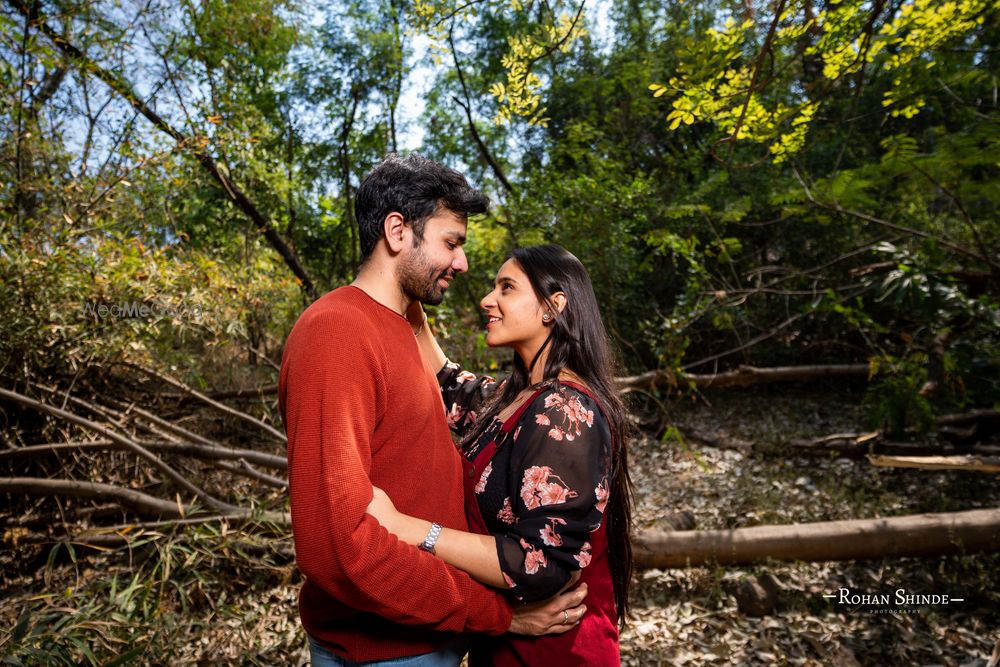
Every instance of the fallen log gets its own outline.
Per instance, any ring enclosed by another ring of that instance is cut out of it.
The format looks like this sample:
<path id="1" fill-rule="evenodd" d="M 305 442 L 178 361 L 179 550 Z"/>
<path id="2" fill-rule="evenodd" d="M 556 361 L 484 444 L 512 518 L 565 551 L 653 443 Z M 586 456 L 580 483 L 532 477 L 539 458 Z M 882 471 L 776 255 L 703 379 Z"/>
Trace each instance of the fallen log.
<path id="1" fill-rule="evenodd" d="M 983 422 L 987 422 L 1000 423 L 1000 410 L 988 408 L 984 409 L 976 409 L 961 413 L 942 415 L 936 418 L 937 426 L 960 426 Z"/>
<path id="2" fill-rule="evenodd" d="M 151 368 L 129 362 L 119 362 L 123 365 L 139 371 L 152 378 L 160 380 L 173 387 L 214 408 L 219 411 L 248 423 L 268 433 L 287 446 L 287 439 L 286 435 L 260 419 L 247 413 L 236 410 L 218 401 L 212 399 L 203 393 L 196 390 L 184 383 L 166 374 Z"/>
<path id="3" fill-rule="evenodd" d="M 183 516 L 183 509 L 178 502 L 161 499 L 137 490 L 106 484 L 86 481 L 63 479 L 19 478 L 0 478 L 0 493 L 39 495 L 53 495 L 74 497 L 86 499 L 112 500 L 143 515 L 160 517 L 177 518 Z"/>
<path id="4" fill-rule="evenodd" d="M 902 456 L 868 455 L 868 459 L 872 465 L 883 467 L 912 468 L 938 470 L 962 470 L 993 473 L 1000 473 L 1000 458 L 992 458 L 965 456 Z"/>
<path id="5" fill-rule="evenodd" d="M 1000 456 L 1000 446 L 985 444 L 965 445 L 942 442 L 926 443 L 909 443 L 884 441 L 880 432 L 867 433 L 839 433 L 812 440 L 796 440 L 789 443 L 795 455 L 827 455 L 833 454 L 848 458 L 861 458 L 870 454 L 905 456 L 938 455 L 936 456 L 963 455 L 985 457 Z"/>
<path id="6" fill-rule="evenodd" d="M 80 480 L 24 477 L 2 477 L 0 481 L 0 493 L 71 497 L 93 500 L 113 501 L 133 510 L 140 515 L 171 519 L 184 517 L 186 509 L 178 500 L 165 500 L 140 491 L 114 485 Z M 217 516 L 229 520 L 242 520 L 255 519 L 282 525 L 290 525 L 290 514 L 282 512 L 259 511 L 229 505 L 228 510 Z"/>
<path id="7" fill-rule="evenodd" d="M 868 378 L 871 367 L 867 364 L 847 364 L 843 365 L 818 365 L 762 368 L 750 366 L 742 366 L 735 370 L 712 374 L 675 373 L 669 370 L 655 370 L 633 376 L 616 378 L 619 389 L 625 392 L 639 390 L 650 390 L 664 386 L 693 386 L 700 389 L 755 385 L 768 383 L 805 381 L 828 378 Z"/>
<path id="8" fill-rule="evenodd" d="M 230 390 L 223 390 L 211 392 L 204 392 L 206 396 L 214 400 L 239 399 L 256 399 L 266 396 L 272 396 L 278 393 L 278 384 L 263 385 L 264 386 Z M 152 392 L 156 398 L 163 398 L 176 400 L 181 403 L 198 400 L 186 393 L 166 392 Z"/>
<path id="9" fill-rule="evenodd" d="M 195 443 L 139 440 L 134 441 L 151 451 L 159 451 L 202 459 L 243 461 L 263 467 L 283 471 L 287 470 L 287 458 L 254 450 L 233 448 L 222 446 L 208 446 Z M 61 443 L 47 443 L 0 451 L 0 460 L 13 458 L 32 457 L 47 453 L 67 451 L 129 450 L 120 444 L 109 440 L 93 440 L 91 441 L 69 441 Z"/>
<path id="10" fill-rule="evenodd" d="M 1000 509 L 983 509 L 961 512 L 783 525 L 761 526 L 723 530 L 679 531 L 648 530 L 637 533 L 633 540 L 634 561 L 638 567 L 678 568 L 710 564 L 731 565 L 748 564 L 769 560 L 819 562 L 919 556 L 923 557 L 1000 551 Z"/>
<path id="11" fill-rule="evenodd" d="M 87 533 L 76 535 L 54 536 L 39 533 L 9 534 L 4 536 L 4 541 L 16 548 L 19 544 L 32 544 L 50 546 L 61 544 L 90 547 L 101 551 L 131 547 L 141 538 L 156 539 L 157 535 L 148 533 L 141 529 L 128 533 Z M 219 546 L 223 553 L 230 547 L 245 555 L 253 557 L 270 557 L 281 563 L 289 563 L 295 560 L 294 545 L 275 540 L 260 543 L 237 540 L 223 543 Z"/>

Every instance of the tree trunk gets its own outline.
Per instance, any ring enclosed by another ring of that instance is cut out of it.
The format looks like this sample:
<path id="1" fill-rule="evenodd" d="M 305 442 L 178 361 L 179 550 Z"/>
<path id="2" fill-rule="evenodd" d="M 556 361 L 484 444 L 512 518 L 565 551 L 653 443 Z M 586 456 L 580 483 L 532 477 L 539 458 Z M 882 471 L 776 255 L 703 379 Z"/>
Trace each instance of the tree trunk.
<path id="1" fill-rule="evenodd" d="M 696 566 L 712 563 L 724 565 L 748 564 L 768 560 L 820 562 L 913 556 L 934 556 L 1000 551 L 1000 509 L 983 509 L 962 512 L 786 525 L 760 526 L 727 530 L 677 531 L 648 530 L 638 533 L 633 541 L 636 566 L 642 567 L 674 568 Z"/>

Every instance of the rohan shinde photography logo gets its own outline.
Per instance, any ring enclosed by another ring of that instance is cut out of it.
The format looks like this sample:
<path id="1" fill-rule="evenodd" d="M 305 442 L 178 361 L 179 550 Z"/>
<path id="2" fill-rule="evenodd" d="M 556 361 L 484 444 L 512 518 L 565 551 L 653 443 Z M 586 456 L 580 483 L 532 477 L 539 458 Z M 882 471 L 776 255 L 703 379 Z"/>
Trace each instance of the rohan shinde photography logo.
<path id="1" fill-rule="evenodd" d="M 965 597 L 954 597 L 950 594 L 934 593 L 913 593 L 904 588 L 898 588 L 889 593 L 877 593 L 855 592 L 848 588 L 841 587 L 836 594 L 823 594 L 824 598 L 833 599 L 836 606 L 846 608 L 852 611 L 866 611 L 873 614 L 908 613 L 918 613 L 920 607 L 935 606 L 940 607 L 965 602 Z"/>
<path id="2" fill-rule="evenodd" d="M 114 303 L 104 303 L 93 301 L 83 302 L 81 310 L 85 315 L 94 316 L 104 319 L 136 319 L 167 318 L 200 319 L 204 313 L 201 304 L 170 304 L 158 300 L 150 302 L 134 301 Z"/>

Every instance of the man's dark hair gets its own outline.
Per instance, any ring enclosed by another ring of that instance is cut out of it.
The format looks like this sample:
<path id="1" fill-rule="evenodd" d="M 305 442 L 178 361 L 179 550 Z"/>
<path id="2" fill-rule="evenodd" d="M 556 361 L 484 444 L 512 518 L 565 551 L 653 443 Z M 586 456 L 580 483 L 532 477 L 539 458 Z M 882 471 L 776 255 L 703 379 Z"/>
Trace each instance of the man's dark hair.
<path id="1" fill-rule="evenodd" d="M 407 155 L 389 154 L 364 178 L 357 192 L 355 203 L 355 214 L 358 224 L 362 257 L 367 259 L 383 235 L 384 220 L 391 212 L 398 212 L 413 230 L 416 244 L 422 241 L 425 221 L 443 208 L 463 217 L 487 212 L 490 202 L 483 193 L 469 185 L 464 176 L 457 171 L 411 152 Z"/>

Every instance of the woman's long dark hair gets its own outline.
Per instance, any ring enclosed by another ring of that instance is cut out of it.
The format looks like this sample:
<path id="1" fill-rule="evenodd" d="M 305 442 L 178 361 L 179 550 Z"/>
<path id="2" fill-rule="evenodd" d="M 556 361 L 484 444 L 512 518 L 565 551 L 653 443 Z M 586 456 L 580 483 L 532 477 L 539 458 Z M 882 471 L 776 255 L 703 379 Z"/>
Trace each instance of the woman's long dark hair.
<path id="1" fill-rule="evenodd" d="M 579 377 L 596 398 L 608 420 L 613 439 L 612 470 L 609 500 L 605 516 L 609 550 L 609 560 L 614 589 L 619 625 L 624 626 L 629 606 L 628 594 L 632 576 L 631 519 L 633 492 L 627 462 L 627 441 L 631 434 L 631 423 L 613 379 L 618 366 L 605 329 L 588 272 L 578 259 L 560 246 L 547 245 L 515 249 L 510 256 L 526 274 L 539 301 L 546 304 L 555 316 L 548 338 L 529 366 L 515 353 L 513 373 L 477 420 L 477 426 L 465 439 L 466 444 L 474 441 L 499 411 L 512 403 L 520 392 L 529 386 L 531 370 L 544 349 L 549 350 L 543 373 L 543 381 L 558 380 L 559 372 L 565 369 Z M 566 304 L 561 314 L 550 297 L 559 291 L 566 294 Z"/>

